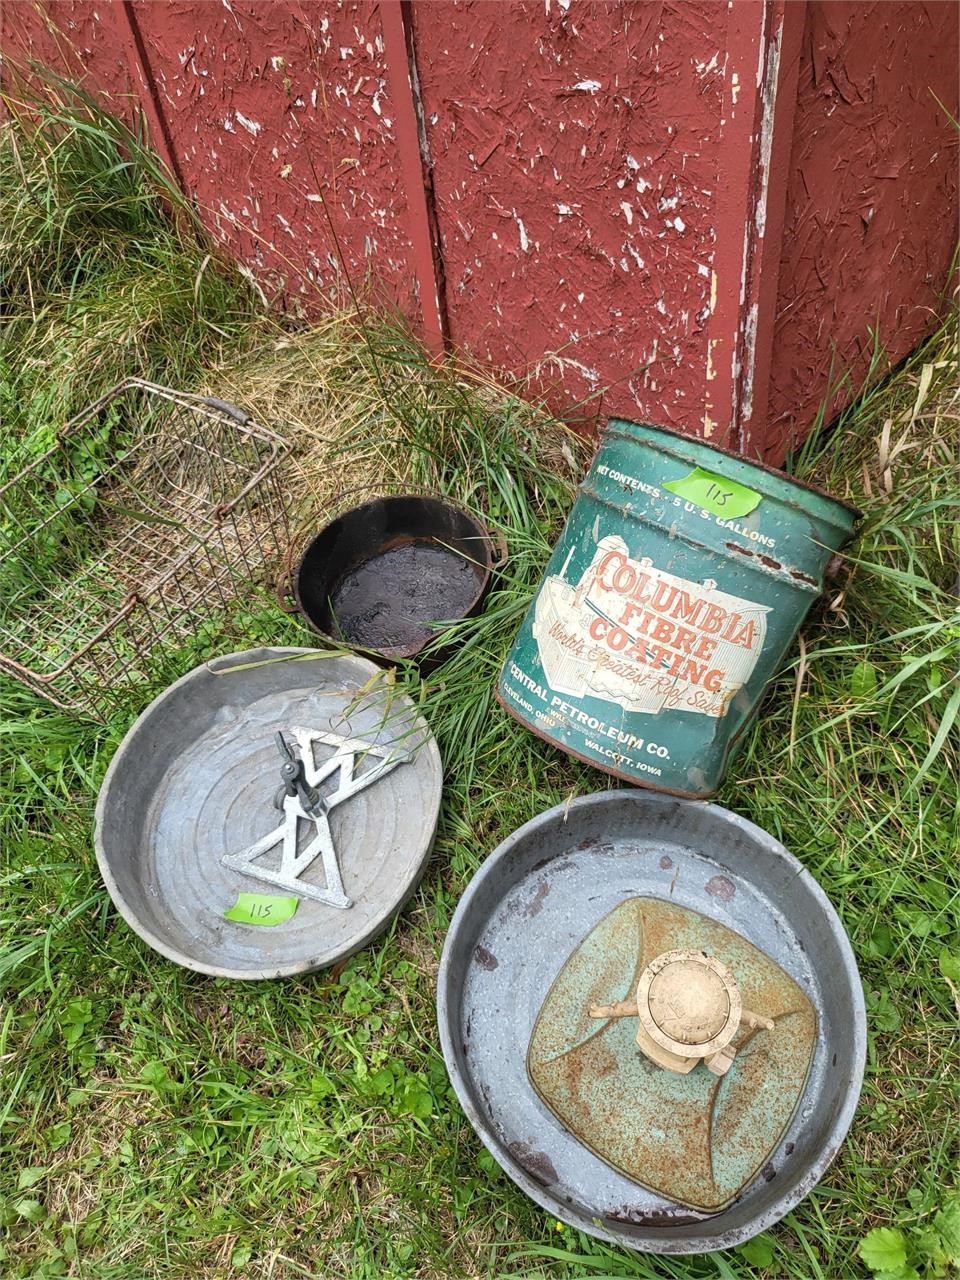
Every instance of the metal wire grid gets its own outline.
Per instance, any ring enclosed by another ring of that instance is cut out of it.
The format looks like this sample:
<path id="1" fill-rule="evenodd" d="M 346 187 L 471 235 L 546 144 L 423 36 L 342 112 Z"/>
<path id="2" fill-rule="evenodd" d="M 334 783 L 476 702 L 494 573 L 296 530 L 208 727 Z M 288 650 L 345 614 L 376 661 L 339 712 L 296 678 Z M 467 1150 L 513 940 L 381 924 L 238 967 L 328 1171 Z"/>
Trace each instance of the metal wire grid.
<path id="1" fill-rule="evenodd" d="M 54 444 L 0 488 L 0 669 L 62 708 L 102 716 L 125 689 L 145 678 L 158 649 L 184 643 L 216 607 L 238 597 L 269 565 L 281 563 L 287 544 L 287 516 L 278 469 L 288 450 L 284 441 L 235 407 L 212 398 L 190 396 L 138 379 L 127 379 L 82 412 L 60 431 Z"/>

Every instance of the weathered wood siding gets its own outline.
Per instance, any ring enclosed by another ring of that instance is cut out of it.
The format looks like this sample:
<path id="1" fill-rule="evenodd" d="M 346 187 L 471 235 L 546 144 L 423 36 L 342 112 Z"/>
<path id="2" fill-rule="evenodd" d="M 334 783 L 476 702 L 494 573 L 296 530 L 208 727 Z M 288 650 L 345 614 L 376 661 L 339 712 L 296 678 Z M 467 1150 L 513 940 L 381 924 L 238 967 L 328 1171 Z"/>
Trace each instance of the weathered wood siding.
<path id="1" fill-rule="evenodd" d="M 402 307 L 434 349 L 453 348 L 507 375 L 531 373 L 556 408 L 577 420 L 615 413 L 671 426 L 776 462 L 808 430 L 824 400 L 832 413 L 848 400 L 868 368 L 872 326 L 894 360 L 904 355 L 936 322 L 957 237 L 956 135 L 937 99 L 957 114 L 957 6 L 945 3 L 754 0 L 639 0 L 618 4 L 574 0 L 131 0 L 2 0 L 0 38 L 8 75 L 30 58 L 86 85 L 127 118 L 140 107 L 157 146 L 215 234 L 254 272 L 264 290 L 309 313 L 353 285 L 373 288 Z"/>

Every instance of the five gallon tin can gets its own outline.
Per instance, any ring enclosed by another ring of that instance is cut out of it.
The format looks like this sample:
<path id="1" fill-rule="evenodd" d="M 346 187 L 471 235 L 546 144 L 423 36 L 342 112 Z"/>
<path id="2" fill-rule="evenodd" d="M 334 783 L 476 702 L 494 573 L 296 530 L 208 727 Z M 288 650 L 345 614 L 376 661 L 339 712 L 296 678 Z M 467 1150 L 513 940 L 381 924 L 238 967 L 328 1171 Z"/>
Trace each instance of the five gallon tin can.
<path id="1" fill-rule="evenodd" d="M 714 793 L 767 683 L 776 670 L 822 585 L 826 562 L 851 537 L 858 514 L 856 509 L 774 470 L 660 428 L 613 419 L 609 425 L 503 671 L 497 692 L 502 705 L 531 730 L 577 757 L 630 782 L 685 796 L 704 797 Z"/>

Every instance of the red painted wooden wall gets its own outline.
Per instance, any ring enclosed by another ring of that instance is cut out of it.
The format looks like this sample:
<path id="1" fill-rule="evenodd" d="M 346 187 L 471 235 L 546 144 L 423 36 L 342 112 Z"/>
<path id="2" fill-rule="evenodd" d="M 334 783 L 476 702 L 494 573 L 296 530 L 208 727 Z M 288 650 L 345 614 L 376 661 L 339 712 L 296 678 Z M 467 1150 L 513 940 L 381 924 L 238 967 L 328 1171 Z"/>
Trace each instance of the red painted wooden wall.
<path id="1" fill-rule="evenodd" d="M 807 5 L 797 100 L 785 174 L 787 215 L 781 244 L 765 435 L 772 456 L 779 457 L 795 429 L 802 434 L 826 398 L 828 421 L 850 397 L 849 386 L 829 397 L 830 369 L 836 379 L 849 372 L 857 386 L 869 361 L 869 325 L 895 360 L 907 354 L 943 313 L 952 259 L 958 243 L 958 134 L 944 114 L 944 107 L 958 120 L 958 6 L 953 3 L 865 3 L 852 0 L 818 0 Z"/>
<path id="2" fill-rule="evenodd" d="M 1 0 L 0 41 L 8 69 L 31 58 L 85 84 L 122 115 L 142 109 L 156 145 L 213 230 L 271 293 L 308 312 L 345 295 L 345 275 L 399 304 L 433 348 L 454 349 L 502 373 L 533 376 L 557 409 L 575 419 L 617 414 L 670 425 L 775 462 L 807 432 L 824 402 L 830 415 L 848 401 L 866 372 L 874 329 L 894 360 L 929 332 L 943 303 L 957 232 L 957 137 L 942 107 L 958 115 L 958 9 L 954 4 L 831 0 L 635 0 L 618 4 L 568 0 L 79 0 Z"/>

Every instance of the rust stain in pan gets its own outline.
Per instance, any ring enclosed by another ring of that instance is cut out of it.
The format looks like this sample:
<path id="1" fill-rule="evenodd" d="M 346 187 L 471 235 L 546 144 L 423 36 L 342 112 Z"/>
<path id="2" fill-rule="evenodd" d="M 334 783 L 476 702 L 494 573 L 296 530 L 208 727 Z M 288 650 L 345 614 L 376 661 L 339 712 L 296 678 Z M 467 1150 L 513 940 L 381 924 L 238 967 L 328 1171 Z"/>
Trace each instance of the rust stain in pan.
<path id="1" fill-rule="evenodd" d="M 549 1157 L 526 1142 L 516 1141 L 508 1145 L 508 1151 L 515 1161 L 519 1164 L 537 1181 L 543 1185 L 549 1185 L 557 1183 L 558 1175 L 555 1167 Z"/>
<path id="2" fill-rule="evenodd" d="M 523 909 L 523 915 L 527 918 L 531 918 L 539 914 L 542 909 L 545 898 L 549 895 L 551 888 L 550 884 L 544 880 L 539 883 L 532 899 Z"/>
<path id="3" fill-rule="evenodd" d="M 736 893 L 736 887 L 730 879 L 722 875 L 716 875 L 706 882 L 705 887 L 707 892 L 725 902 L 731 901 Z"/>

